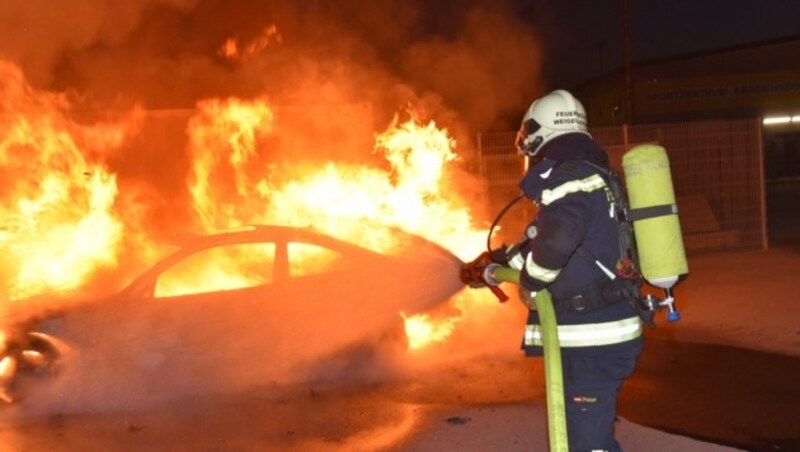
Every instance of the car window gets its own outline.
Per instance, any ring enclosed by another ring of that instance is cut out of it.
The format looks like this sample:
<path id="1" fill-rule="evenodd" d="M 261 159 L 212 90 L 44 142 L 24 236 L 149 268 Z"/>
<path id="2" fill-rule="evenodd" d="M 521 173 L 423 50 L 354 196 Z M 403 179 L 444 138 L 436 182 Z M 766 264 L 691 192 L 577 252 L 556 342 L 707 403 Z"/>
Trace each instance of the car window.
<path id="1" fill-rule="evenodd" d="M 276 250 L 275 243 L 251 243 L 220 246 L 199 251 L 188 256 L 162 272 L 156 280 L 154 297 L 169 297 L 217 291 L 247 288 L 272 283 Z"/>
<path id="2" fill-rule="evenodd" d="M 342 254 L 334 250 L 313 244 L 308 243 L 288 242 L 289 271 L 290 277 L 298 277 L 307 276 L 335 271 L 343 267 L 346 263 Z"/>

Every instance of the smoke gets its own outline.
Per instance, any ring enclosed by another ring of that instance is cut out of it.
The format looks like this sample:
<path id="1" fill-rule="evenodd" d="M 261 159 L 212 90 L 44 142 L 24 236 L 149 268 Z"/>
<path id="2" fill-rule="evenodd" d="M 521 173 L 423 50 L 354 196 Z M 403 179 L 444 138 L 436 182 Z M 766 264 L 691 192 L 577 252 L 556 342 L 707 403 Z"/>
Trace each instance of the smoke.
<path id="1" fill-rule="evenodd" d="M 537 85 L 541 61 L 535 38 L 525 26 L 506 12 L 492 8 L 477 7 L 466 13 L 459 37 L 451 41 L 437 40 L 415 43 L 406 50 L 406 68 L 404 74 L 427 91 L 441 96 L 445 103 L 465 117 L 479 130 L 492 129 L 509 130 L 505 115 L 518 109 L 541 86 Z"/>
<path id="2" fill-rule="evenodd" d="M 456 119 L 475 131 L 499 126 L 513 111 L 515 116 L 539 87 L 541 57 L 534 31 L 519 18 L 517 2 L 429 2 L 361 2 L 355 1 L 261 2 L 202 0 L 140 0 L 120 3 L 108 0 L 93 0 L 53 2 L 39 0 L 27 2 L 4 2 L 0 7 L 0 56 L 19 64 L 35 88 L 69 91 L 95 107 L 110 108 L 138 103 L 149 109 L 193 108 L 197 101 L 213 97 L 268 95 L 276 104 L 372 103 L 381 127 L 403 104 L 414 103 L 428 109 L 432 117 Z M 226 43 L 236 45 L 237 57 L 226 56 L 222 50 Z"/>
<path id="3" fill-rule="evenodd" d="M 24 2 L 1 2 L 0 7 L 0 41 L 2 45 L 0 55 L 17 63 L 24 68 L 28 79 L 38 86 L 47 87 L 54 83 L 54 70 L 63 59 L 97 46 L 117 46 L 124 45 L 128 36 L 142 24 L 141 20 L 148 9 L 160 6 L 185 10 L 195 5 L 196 0 L 136 0 L 121 2 L 110 0 L 90 0 L 64 1 L 33 0 Z"/>

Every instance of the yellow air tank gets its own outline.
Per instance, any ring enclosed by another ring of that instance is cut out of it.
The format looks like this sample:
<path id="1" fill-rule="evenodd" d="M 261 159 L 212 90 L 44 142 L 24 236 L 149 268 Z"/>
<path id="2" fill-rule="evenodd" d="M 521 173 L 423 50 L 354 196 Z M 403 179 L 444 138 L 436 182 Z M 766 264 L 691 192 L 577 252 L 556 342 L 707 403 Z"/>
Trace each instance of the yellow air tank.
<path id="1" fill-rule="evenodd" d="M 677 311 L 673 311 L 671 289 L 682 275 L 689 273 L 678 216 L 669 163 L 665 149 L 659 145 L 645 144 L 636 146 L 623 155 L 622 164 L 630 206 L 629 220 L 632 220 L 642 274 L 649 283 L 666 291 L 670 309 L 668 320 L 673 321 L 680 319 Z"/>

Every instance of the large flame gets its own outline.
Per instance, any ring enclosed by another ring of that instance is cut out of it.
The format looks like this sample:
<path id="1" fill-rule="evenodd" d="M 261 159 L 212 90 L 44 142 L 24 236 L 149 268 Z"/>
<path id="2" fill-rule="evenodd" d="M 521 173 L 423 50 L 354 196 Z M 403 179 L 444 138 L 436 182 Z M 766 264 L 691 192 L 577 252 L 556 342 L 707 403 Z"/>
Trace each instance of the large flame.
<path id="1" fill-rule="evenodd" d="M 0 249 L 3 255 L 4 276 L 3 295 L 8 298 L 18 298 L 56 287 L 71 286 L 81 283 L 98 267 L 115 266 L 123 226 L 113 207 L 118 191 L 116 178 L 101 161 L 104 153 L 121 145 L 129 127 L 127 123 L 83 126 L 69 117 L 69 104 L 63 95 L 36 92 L 28 85 L 19 69 L 9 63 L 0 61 L 0 167 L 2 177 L 0 204 Z"/>
<path id="2" fill-rule="evenodd" d="M 391 232 L 396 227 L 440 244 L 465 261 L 480 252 L 487 233 L 472 216 L 473 208 L 464 195 L 454 190 L 453 172 L 462 162 L 456 151 L 456 141 L 432 120 L 394 120 L 385 131 L 374 136 L 373 153 L 359 163 L 330 161 L 324 164 L 279 157 L 281 147 L 304 142 L 280 138 L 280 109 L 270 105 L 267 98 L 241 99 L 209 99 L 199 103 L 188 124 L 186 192 L 195 221 L 194 228 L 209 232 L 254 224 L 311 225 L 331 235 L 380 252 L 391 253 L 397 245 Z M 0 248 L 3 252 L 4 297 L 14 299 L 58 286 L 84 283 L 98 268 L 115 267 L 123 241 L 142 232 L 138 217 L 127 212 L 118 198 L 117 174 L 109 168 L 109 155 L 125 143 L 134 121 L 107 124 L 83 125 L 70 119 L 64 96 L 34 91 L 15 66 L 0 62 L 0 170 L 4 176 L 0 201 Z M 404 317 L 410 346 L 416 349 L 447 339 L 467 311 L 474 312 L 474 306 L 494 304 L 491 297 L 477 291 L 468 296 L 460 295 L 453 301 L 455 309 L 443 316 L 421 315 Z M 202 274 L 201 278 L 219 289 L 232 281 L 228 275 Z M 228 256 L 232 264 L 246 261 L 242 256 Z"/>
<path id="3" fill-rule="evenodd" d="M 268 139 L 274 128 L 275 114 L 263 98 L 250 101 L 230 99 L 203 102 L 191 122 L 190 152 L 193 164 L 190 180 L 190 187 L 197 216 L 206 229 L 228 228 L 250 223 L 282 224 L 296 226 L 313 226 L 329 234 L 380 252 L 392 252 L 395 245 L 390 228 L 398 228 L 422 236 L 447 248 L 463 259 L 476 255 L 485 241 L 486 231 L 476 227 L 466 200 L 452 190 L 447 175 L 448 165 L 459 162 L 454 139 L 432 120 L 424 124 L 413 118 L 403 122 L 396 120 L 382 133 L 376 135 L 374 152 L 382 155 L 390 167 L 347 164 L 330 162 L 319 168 L 285 165 L 280 168 L 288 182 L 277 185 L 270 176 Z M 440 319 L 419 315 L 405 318 L 411 348 L 422 348 L 427 343 L 445 340 L 458 320 L 451 316 Z"/>
<path id="4" fill-rule="evenodd" d="M 330 162 L 319 168 L 285 165 L 281 169 L 287 182 L 279 185 L 272 182 L 273 170 L 268 161 L 269 149 L 259 148 L 268 138 L 274 127 L 274 113 L 263 98 L 250 101 L 230 99 L 208 101 L 200 104 L 198 113 L 190 122 L 190 153 L 193 163 L 189 184 L 196 215 L 205 230 L 224 229 L 248 224 L 263 223 L 302 226 L 312 225 L 330 234 L 378 251 L 390 251 L 393 245 L 389 228 L 398 227 L 408 232 L 421 235 L 446 247 L 461 257 L 468 258 L 485 240 L 485 231 L 476 228 L 466 201 L 450 190 L 445 177 L 447 164 L 460 159 L 454 151 L 455 141 L 432 121 L 424 125 L 412 119 L 403 123 L 393 122 L 386 131 L 376 136 L 375 152 L 385 156 L 391 168 Z"/>
<path id="5" fill-rule="evenodd" d="M 233 228 L 245 223 L 258 223 L 264 196 L 260 189 L 267 176 L 255 161 L 259 160 L 258 144 L 260 138 L 270 133 L 273 126 L 274 114 L 264 100 L 245 101 L 231 99 L 226 101 L 211 100 L 200 103 L 198 112 L 189 122 L 189 153 L 192 163 L 188 184 L 194 210 L 203 229 L 214 230 Z"/>

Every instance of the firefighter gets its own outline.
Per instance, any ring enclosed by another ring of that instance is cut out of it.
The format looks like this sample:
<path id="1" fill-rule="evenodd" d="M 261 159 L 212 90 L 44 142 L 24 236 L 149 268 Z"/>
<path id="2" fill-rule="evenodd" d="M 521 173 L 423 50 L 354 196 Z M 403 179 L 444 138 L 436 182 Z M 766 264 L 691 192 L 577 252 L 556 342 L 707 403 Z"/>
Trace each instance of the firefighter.
<path id="1" fill-rule="evenodd" d="M 537 292 L 547 288 L 552 297 L 558 325 L 558 337 L 561 346 L 569 451 L 621 450 L 613 434 L 618 394 L 624 381 L 634 370 L 642 348 L 642 322 L 625 291 L 615 287 L 622 279 L 613 274 L 621 255 L 619 227 L 615 214 L 614 199 L 600 168 L 609 168 L 608 156 L 594 141 L 587 129 L 586 114 L 583 105 L 567 91 L 556 90 L 534 101 L 523 117 L 516 144 L 519 151 L 529 158 L 529 168 L 519 184 L 523 194 L 537 205 L 538 212 L 534 221 L 527 226 L 522 240 L 515 245 L 494 250 L 491 254 L 494 261 L 520 270 L 519 299 L 530 309 L 522 346 L 527 356 L 542 356 L 542 337 L 534 301 Z"/>

